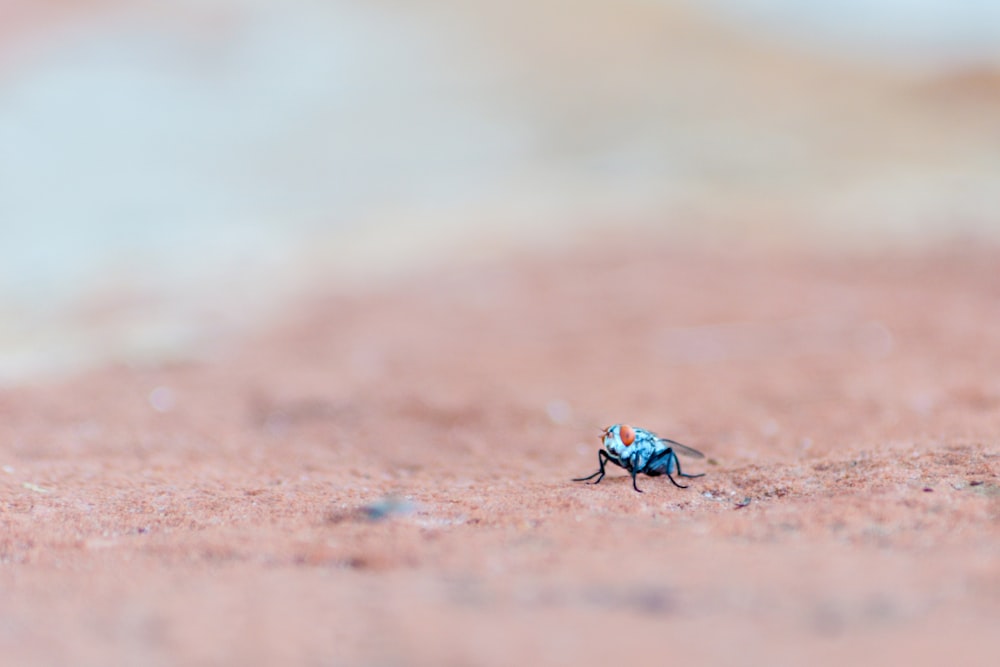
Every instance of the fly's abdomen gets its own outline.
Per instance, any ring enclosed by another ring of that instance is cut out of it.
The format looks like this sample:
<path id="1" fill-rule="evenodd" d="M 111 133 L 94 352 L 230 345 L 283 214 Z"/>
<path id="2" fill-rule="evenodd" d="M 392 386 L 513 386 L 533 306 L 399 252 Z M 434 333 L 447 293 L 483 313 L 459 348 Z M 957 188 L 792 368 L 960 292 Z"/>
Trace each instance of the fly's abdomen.
<path id="1" fill-rule="evenodd" d="M 654 476 L 665 474 L 670 475 L 678 472 L 678 468 L 676 455 L 670 450 L 668 450 L 651 458 L 646 467 L 645 471 L 647 475 Z"/>

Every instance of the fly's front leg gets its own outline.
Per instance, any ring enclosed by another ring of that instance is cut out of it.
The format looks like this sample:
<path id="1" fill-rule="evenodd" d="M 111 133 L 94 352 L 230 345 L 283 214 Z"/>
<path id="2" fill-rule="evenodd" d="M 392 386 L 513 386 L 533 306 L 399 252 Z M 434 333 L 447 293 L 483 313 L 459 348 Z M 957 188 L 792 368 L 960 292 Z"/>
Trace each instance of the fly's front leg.
<path id="1" fill-rule="evenodd" d="M 597 476 L 597 480 L 592 483 L 596 484 L 599 483 L 605 475 L 605 463 L 610 457 L 605 450 L 601 449 L 598 452 L 599 463 L 600 469 L 596 472 L 589 476 L 581 478 L 574 478 L 573 481 L 587 481 Z"/>

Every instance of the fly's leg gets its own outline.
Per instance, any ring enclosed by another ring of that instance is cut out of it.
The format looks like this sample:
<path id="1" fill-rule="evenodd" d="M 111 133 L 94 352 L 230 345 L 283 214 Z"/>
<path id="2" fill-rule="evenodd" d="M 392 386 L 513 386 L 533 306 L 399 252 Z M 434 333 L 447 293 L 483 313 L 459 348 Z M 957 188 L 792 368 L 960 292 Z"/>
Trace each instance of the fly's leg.
<path id="1" fill-rule="evenodd" d="M 637 471 L 633 468 L 631 471 L 632 480 L 635 491 L 642 493 L 643 491 L 637 487 L 636 480 Z"/>
<path id="2" fill-rule="evenodd" d="M 685 485 L 682 485 L 677 482 L 669 472 L 666 473 L 666 475 L 670 480 L 676 487 L 684 489 L 689 488 Z"/>
<path id="3" fill-rule="evenodd" d="M 589 476 L 581 478 L 575 478 L 571 481 L 587 481 L 595 477 L 599 478 L 593 483 L 595 484 L 599 483 L 605 475 L 605 462 L 610 458 L 603 448 L 598 451 L 599 465 L 601 469 Z"/>
<path id="4" fill-rule="evenodd" d="M 696 478 L 701 477 L 705 475 L 705 473 L 697 474 L 686 474 L 681 471 L 679 460 L 675 455 L 673 460 L 676 467 L 678 476 L 686 478 Z"/>

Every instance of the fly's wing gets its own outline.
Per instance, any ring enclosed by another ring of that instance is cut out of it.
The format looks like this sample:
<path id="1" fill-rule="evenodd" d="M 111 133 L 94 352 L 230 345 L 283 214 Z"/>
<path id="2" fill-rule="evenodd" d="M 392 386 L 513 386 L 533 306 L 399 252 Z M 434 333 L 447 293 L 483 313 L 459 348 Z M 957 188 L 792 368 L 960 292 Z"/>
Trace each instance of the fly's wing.
<path id="1" fill-rule="evenodd" d="M 660 442 L 672 448 L 674 452 L 680 453 L 695 458 L 704 458 L 704 454 L 697 450 L 671 440 L 663 438 L 658 438 Z"/>

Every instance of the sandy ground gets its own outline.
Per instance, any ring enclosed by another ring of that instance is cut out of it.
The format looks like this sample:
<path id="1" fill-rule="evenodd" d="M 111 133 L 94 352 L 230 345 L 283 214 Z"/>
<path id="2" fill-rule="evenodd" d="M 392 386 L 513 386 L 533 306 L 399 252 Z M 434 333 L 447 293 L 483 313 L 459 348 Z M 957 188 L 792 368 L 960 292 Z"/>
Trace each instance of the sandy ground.
<path id="1" fill-rule="evenodd" d="M 0 657 L 10 665 L 249 665 L 772 664 L 995 664 L 1000 619 L 1000 250 L 966 247 L 893 255 L 835 256 L 677 248 L 661 242 L 607 243 L 412 276 L 345 294 L 332 291 L 291 307 L 285 320 L 229 344 L 209 360 L 143 368 L 113 367 L 71 379 L 2 390 L 0 401 Z M 569 480 L 596 470 L 599 429 L 615 421 L 643 425 L 703 451 L 708 460 L 683 460 L 687 471 L 708 473 L 682 491 L 660 478 L 640 478 L 641 496 L 620 469 L 595 486 Z"/>
<path id="2" fill-rule="evenodd" d="M 968 243 L 930 250 L 860 251 L 879 230 L 914 239 L 921 224 L 951 234 L 995 227 L 993 147 L 998 85 L 994 71 L 915 86 L 759 51 L 737 39 L 721 53 L 681 11 L 664 18 L 646 2 L 630 13 L 608 3 L 582 3 L 576 30 L 565 31 L 563 3 L 544 2 L 540 21 L 503 21 L 481 2 L 499 52 L 518 44 L 502 81 L 528 81 L 500 96 L 526 105 L 525 122 L 558 160 L 540 172 L 513 169 L 534 193 L 567 179 L 584 209 L 609 173 L 572 170 L 618 151 L 623 118 L 643 156 L 672 155 L 693 174 L 670 221 L 736 220 L 710 243 L 628 238 L 530 252 L 433 270 L 400 268 L 401 256 L 377 255 L 393 270 L 369 271 L 374 255 L 336 237 L 375 282 L 320 290 L 285 309 L 283 318 L 211 341 L 197 360 L 112 367 L 0 389 L 0 665 L 317 665 L 810 664 L 994 665 L 1000 641 L 1000 248 Z M 619 469 L 597 486 L 570 481 L 596 470 L 599 432 L 615 421 L 646 427 L 706 452 L 707 460 L 682 460 L 687 471 L 707 473 L 681 490 L 662 478 L 640 478 L 641 495 Z M 17 67 L 17 44 L 88 11 L 53 0 L 0 11 L 0 70 Z M 804 218 L 821 237 L 850 239 L 827 253 L 736 248 L 734 229 L 775 244 Z M 90 322 L 71 321 L 60 335 L 89 350 L 88 336 L 117 352 L 121 323 L 95 309 Z M 376 245 L 410 248 L 429 233 L 417 223 L 406 238 L 374 224 Z M 211 321 L 214 293 L 207 290 L 178 311 Z M 514 206 L 527 199 L 503 179 L 489 179 Z M 248 295 L 234 291 L 215 313 L 223 321 Z M 314 265 L 351 259 L 318 252 Z M 42 350 L 48 340 L 18 334 Z"/>

